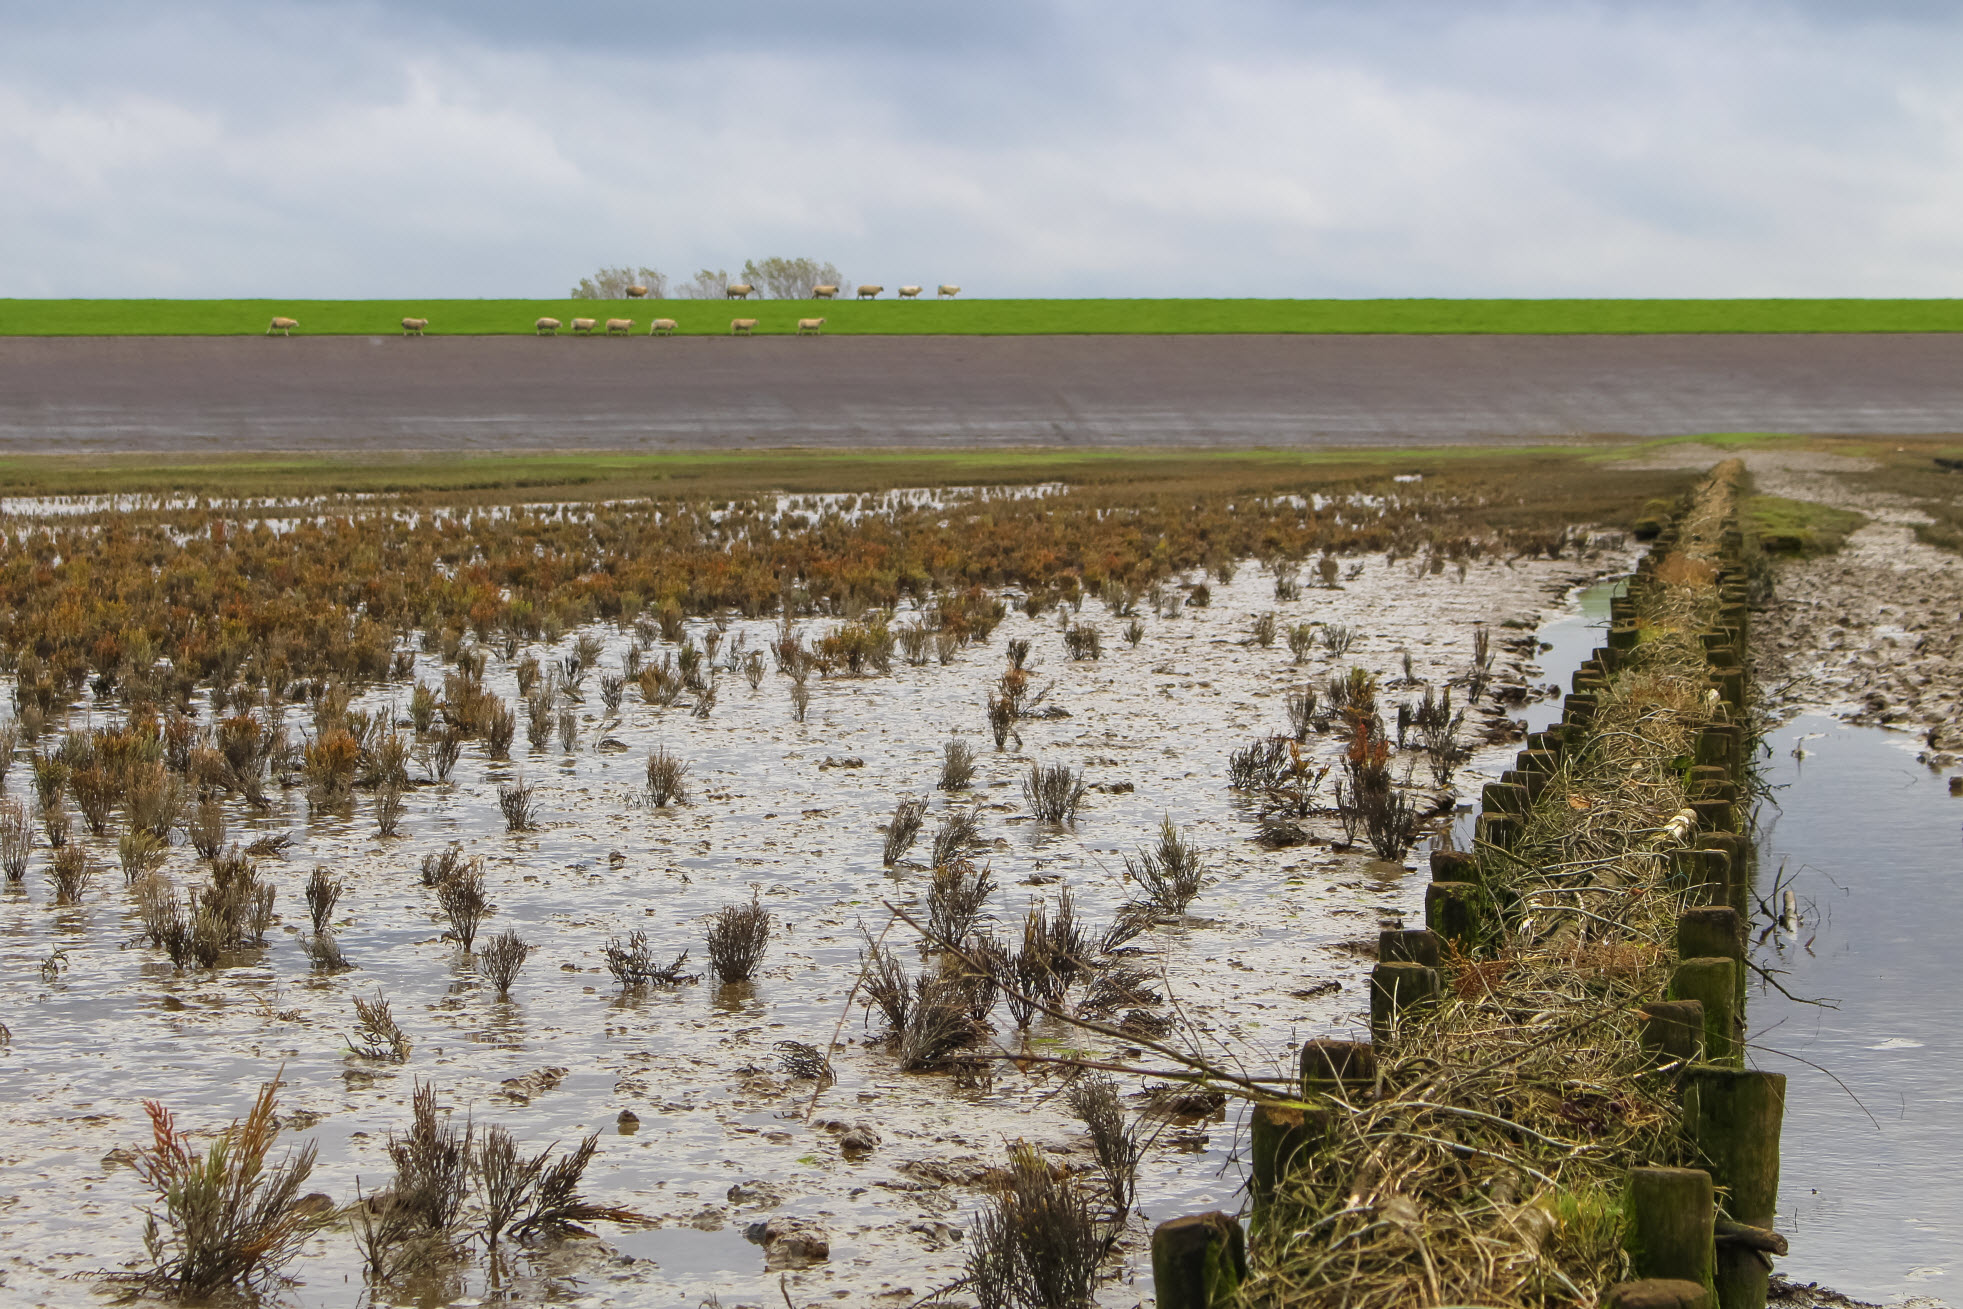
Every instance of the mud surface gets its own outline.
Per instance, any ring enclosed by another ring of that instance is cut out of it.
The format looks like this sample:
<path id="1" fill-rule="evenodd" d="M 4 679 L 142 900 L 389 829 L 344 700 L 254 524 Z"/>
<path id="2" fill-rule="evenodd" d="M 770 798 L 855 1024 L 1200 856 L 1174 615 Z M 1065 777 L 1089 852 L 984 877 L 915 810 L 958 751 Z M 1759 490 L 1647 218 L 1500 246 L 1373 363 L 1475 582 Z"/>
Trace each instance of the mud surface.
<path id="1" fill-rule="evenodd" d="M 128 1162 L 146 1134 L 140 1099 L 156 1096 L 202 1133 L 242 1113 L 256 1087 L 283 1065 L 289 1139 L 319 1142 L 315 1186 L 340 1204 L 386 1180 L 385 1133 L 405 1127 L 413 1084 L 428 1079 L 447 1110 L 508 1126 L 528 1148 L 602 1131 L 588 1193 L 656 1215 L 660 1225 L 528 1252 L 511 1270 L 510 1303 L 757 1304 L 905 1306 L 958 1276 L 980 1181 L 1018 1137 L 1079 1168 L 1091 1162 L 1087 1139 L 1039 1065 L 963 1090 L 944 1075 L 906 1075 L 845 997 L 856 975 L 861 933 L 888 930 L 887 902 L 917 909 L 926 889 L 925 846 L 947 798 L 931 791 L 943 742 L 956 733 L 977 745 L 985 851 L 999 885 L 988 909 L 1004 925 L 1067 884 L 1092 923 L 1107 922 L 1127 895 L 1121 861 L 1169 813 L 1205 851 L 1215 879 L 1183 918 L 1148 932 L 1139 966 L 1158 973 L 1186 1038 L 1257 1075 L 1279 1072 L 1305 1036 L 1355 1030 L 1368 1016 L 1363 979 L 1378 928 L 1421 915 L 1423 847 L 1400 865 L 1332 847 L 1334 820 L 1312 820 L 1312 844 L 1273 852 L 1251 842 L 1253 816 L 1224 784 L 1226 752 L 1283 726 L 1282 692 L 1351 664 L 1440 683 L 1467 672 L 1471 625 L 1557 613 L 1572 586 L 1629 564 L 1619 544 L 1583 559 L 1475 563 L 1464 578 L 1370 557 L 1341 583 L 1277 605 L 1272 577 L 1249 564 L 1204 607 L 1144 619 L 1143 641 L 1131 648 L 1096 603 L 1082 616 L 1105 629 L 1101 661 L 1066 661 L 1054 615 L 1039 623 L 1018 614 L 947 667 L 897 665 L 891 677 L 814 681 L 808 721 L 793 721 L 785 679 L 771 675 L 757 691 L 728 675 L 710 717 L 628 701 L 609 718 L 590 679 L 576 750 L 527 749 L 522 732 L 508 763 L 470 747 L 449 782 L 414 789 L 400 839 L 378 839 L 366 797 L 347 812 L 312 814 L 296 789 L 262 813 L 232 808 L 233 840 L 290 835 L 284 858 L 268 860 L 281 918 L 266 946 L 210 971 L 175 972 L 156 950 L 128 944 L 138 926 L 108 837 L 90 842 L 98 879 L 79 907 L 53 906 L 38 851 L 24 887 L 0 898 L 0 972 L 11 1039 L 0 1051 L 9 1129 L 0 1139 L 0 1206 L 10 1238 L 0 1257 L 0 1297 L 10 1304 L 74 1304 L 96 1271 L 139 1263 L 143 1189 Z M 1145 1162 L 1136 1217 L 1103 1303 L 1130 1306 L 1149 1294 L 1148 1224 L 1187 1211 L 1240 1205 L 1235 1120 L 1220 1112 L 1166 1121 Z M 657 952 L 700 951 L 705 916 L 756 889 L 782 927 L 756 982 L 619 992 L 601 962 L 606 938 L 644 928 Z M 485 859 L 495 911 L 483 933 L 514 927 L 538 949 L 500 1002 L 445 934 L 416 862 L 454 840 Z M 980 704 L 1020 635 L 1059 715 L 1026 721 L 1019 754 L 990 750 Z M 295 1267 L 297 1304 L 354 1306 L 364 1294 L 354 1242 L 344 1224 L 324 1232 Z M 317 863 L 349 882 L 334 924 L 353 971 L 310 971 L 301 885 Z M 1074 825 L 1031 821 L 1018 786 L 1031 761 L 1081 766 L 1093 792 Z M 348 1051 L 352 996 L 385 993 L 415 1046 L 406 1065 L 375 1063 Z M 1248 639 L 1254 615 L 1350 624 L 1356 643 L 1340 662 L 1319 648 L 1305 665 Z M 771 1269 L 743 1229 L 777 1215 L 816 1223 L 829 1234 L 830 1258 L 803 1268 Z M 693 761 L 691 803 L 661 812 L 639 802 L 644 755 L 658 743 Z M 908 863 L 882 868 L 880 824 L 906 793 L 933 796 L 933 814 Z M 497 815 L 496 785 L 521 773 L 539 786 L 546 818 L 537 832 L 509 835 Z M 387 1300 L 440 1304 L 496 1300 L 476 1264 Z M 827 1047 L 842 1016 L 831 1087 L 793 1079 L 779 1062 L 779 1040 Z M 1039 1020 L 1029 1053 L 1137 1057 L 1117 1043 Z M 1495 684 L 1525 689 L 1566 675 L 1531 665 L 1531 642 L 1500 650 Z M 1512 758 L 1500 731 L 1456 780 L 1467 797 Z M 768 625 L 732 623 L 722 641 L 762 646 Z M 174 849 L 166 872 L 182 884 L 197 875 L 195 854 Z M 513 666 L 493 657 L 487 683 L 512 698 Z M 628 634 L 601 629 L 616 668 Z M 876 1137 L 869 1153 L 845 1145 L 860 1125 Z M 435 656 L 420 656 L 420 676 L 441 678 Z M 1417 689 L 1386 689 L 1386 713 Z M 999 1009 L 997 1039 L 1020 1043 Z M 1507 726 L 1493 710 L 1473 726 Z"/>
<path id="2" fill-rule="evenodd" d="M 1801 433 L 1937 433 L 1963 429 L 1963 334 L 1732 336 L 1288 336 L 728 339 L 344 338 L 0 338 L 0 452 L 303 450 L 333 451 L 1062 445 L 1373 445 L 1768 430 Z"/>

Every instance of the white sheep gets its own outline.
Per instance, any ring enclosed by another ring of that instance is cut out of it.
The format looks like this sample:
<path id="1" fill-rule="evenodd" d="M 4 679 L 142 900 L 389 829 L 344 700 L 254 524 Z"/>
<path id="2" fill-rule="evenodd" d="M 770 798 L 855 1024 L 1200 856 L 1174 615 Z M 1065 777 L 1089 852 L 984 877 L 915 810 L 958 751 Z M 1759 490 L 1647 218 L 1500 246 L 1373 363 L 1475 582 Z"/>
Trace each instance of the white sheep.
<path id="1" fill-rule="evenodd" d="M 669 318 L 657 318 L 651 321 L 649 335 L 671 335 L 677 330 L 677 321 Z"/>
<path id="2" fill-rule="evenodd" d="M 298 321 L 292 318 L 280 316 L 276 316 L 271 319 L 266 335 L 271 335 L 277 332 L 283 335 L 290 335 L 291 330 L 298 326 Z"/>
<path id="3" fill-rule="evenodd" d="M 640 284 L 636 284 L 625 287 L 625 293 L 628 298 L 640 298 L 645 297 L 648 293 L 648 286 Z"/>
<path id="4" fill-rule="evenodd" d="M 422 336 L 430 321 L 426 318 L 416 318 L 404 317 L 401 321 L 404 336 Z"/>
<path id="5" fill-rule="evenodd" d="M 548 317 L 540 317 L 535 322 L 535 332 L 540 335 L 556 334 L 562 325 L 559 319 Z"/>
<path id="6" fill-rule="evenodd" d="M 754 318 L 739 318 L 731 320 L 731 335 L 752 335 L 757 325 L 758 320 Z"/>
<path id="7" fill-rule="evenodd" d="M 918 298 L 923 288 L 918 285 L 904 285 L 898 288 L 898 296 L 903 299 Z"/>
<path id="8" fill-rule="evenodd" d="M 960 293 L 961 289 L 960 285 L 950 284 L 942 284 L 938 290 L 938 296 L 942 298 L 952 298 L 956 296 Z"/>
<path id="9" fill-rule="evenodd" d="M 754 289 L 751 284 L 739 283 L 734 283 L 726 285 L 726 298 L 747 299 Z"/>
<path id="10" fill-rule="evenodd" d="M 857 287 L 857 299 L 871 299 L 876 298 L 886 289 L 881 285 L 864 284 Z"/>
<path id="11" fill-rule="evenodd" d="M 803 318 L 798 320 L 797 327 L 797 335 L 803 335 L 809 334 L 813 335 L 820 334 L 826 321 L 822 316 L 818 318 Z"/>
<path id="12" fill-rule="evenodd" d="M 839 291 L 839 286 L 835 284 L 823 284 L 813 286 L 811 294 L 813 299 L 829 300 L 835 298 Z"/>
<path id="13" fill-rule="evenodd" d="M 630 335 L 635 320 L 620 318 L 610 318 L 606 320 L 605 329 L 606 333 L 610 335 Z"/>
<path id="14" fill-rule="evenodd" d="M 575 333 L 585 333 L 590 334 L 596 326 L 596 320 L 592 318 L 585 318 L 577 317 L 571 320 L 571 330 Z"/>

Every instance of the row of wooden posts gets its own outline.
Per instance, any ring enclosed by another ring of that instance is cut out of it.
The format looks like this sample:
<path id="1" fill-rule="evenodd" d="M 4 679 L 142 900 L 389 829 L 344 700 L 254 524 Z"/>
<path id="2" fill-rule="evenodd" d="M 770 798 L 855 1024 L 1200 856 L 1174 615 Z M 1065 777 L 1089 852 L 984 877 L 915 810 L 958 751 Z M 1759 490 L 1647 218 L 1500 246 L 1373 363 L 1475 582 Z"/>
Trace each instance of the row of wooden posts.
<path id="1" fill-rule="evenodd" d="M 1607 1289 L 1607 1309 L 1765 1309 L 1771 1254 L 1786 1254 L 1786 1240 L 1774 1232 L 1785 1077 L 1743 1068 L 1746 937 L 1752 894 L 1750 847 L 1739 816 L 1748 742 L 1741 731 L 1749 618 L 1741 566 L 1742 537 L 1729 521 L 1720 542 L 1718 625 L 1702 635 L 1711 679 L 1728 711 L 1698 739 L 1689 804 L 1699 818 L 1693 846 L 1671 854 L 1674 876 L 1698 892 L 1676 925 L 1677 966 L 1665 994 L 1642 1010 L 1643 1043 L 1681 1087 L 1684 1133 L 1704 1168 L 1634 1167 L 1629 1172 L 1624 1204 L 1634 1279 Z M 1301 1051 L 1302 1100 L 1309 1104 L 1346 1088 L 1366 1089 L 1376 1080 L 1375 1043 L 1390 1040 L 1402 1012 L 1441 997 L 1440 943 L 1470 946 L 1482 934 L 1485 894 L 1476 857 L 1456 850 L 1433 853 L 1424 929 L 1384 931 L 1370 982 L 1372 1042 L 1310 1040 Z M 1570 747 L 1588 739 L 1601 693 L 1638 639 L 1635 596 L 1654 583 L 1654 566 L 1680 543 L 1673 527 L 1662 530 L 1624 595 L 1612 600 L 1609 639 L 1576 673 L 1560 725 L 1530 737 L 1514 768 L 1484 788 L 1477 838 L 1505 850 L 1519 842 L 1525 816 Z M 1248 1271 L 1245 1238 L 1235 1217 L 1217 1212 L 1172 1219 L 1153 1232 L 1153 1264 L 1160 1309 L 1215 1309 L 1229 1301 Z M 1295 1157 L 1323 1129 L 1314 1110 L 1256 1104 L 1249 1121 L 1250 1193 L 1257 1218 Z"/>

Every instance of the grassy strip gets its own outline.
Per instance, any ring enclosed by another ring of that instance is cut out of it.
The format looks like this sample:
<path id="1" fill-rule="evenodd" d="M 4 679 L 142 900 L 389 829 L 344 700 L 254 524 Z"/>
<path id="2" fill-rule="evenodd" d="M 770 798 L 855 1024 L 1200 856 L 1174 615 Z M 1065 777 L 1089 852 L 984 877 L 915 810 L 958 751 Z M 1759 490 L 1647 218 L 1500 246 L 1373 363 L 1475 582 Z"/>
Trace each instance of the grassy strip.
<path id="1" fill-rule="evenodd" d="M 791 334 L 799 317 L 824 316 L 828 334 L 873 335 L 1223 334 L 1556 334 L 1940 332 L 1963 331 L 1963 299 L 1752 299 L 1718 300 L 1511 299 L 1291 300 L 1239 299 L 970 299 L 942 303 L 766 301 L 586 301 L 559 299 L 221 300 L 0 300 L 0 336 L 241 335 L 263 333 L 274 315 L 297 318 L 301 335 L 395 334 L 403 317 L 429 318 L 431 335 L 524 335 L 539 317 L 632 317 L 643 334 L 654 317 L 672 318 L 681 334 L 728 334 L 732 317 L 755 317 L 759 334 Z"/>
<path id="2" fill-rule="evenodd" d="M 1338 483 L 1419 474 L 1418 488 L 1441 477 L 1469 479 L 1468 488 L 1525 503 L 1528 489 L 1545 478 L 1555 499 L 1571 491 L 1598 500 L 1611 518 L 1621 501 L 1612 492 L 1631 477 L 1674 489 L 1683 477 L 1667 473 L 1632 474 L 1606 468 L 1586 446 L 1480 450 L 1474 447 L 1378 451 L 979 450 L 816 453 L 797 451 L 631 455 L 601 453 L 331 458 L 263 456 L 180 457 L 163 463 L 153 456 L 18 456 L 0 459 L 0 493 L 12 495 L 187 495 L 220 498 L 352 494 L 436 495 L 467 500 L 657 497 L 741 497 L 765 493 L 878 492 L 897 488 L 1061 483 L 1151 492 L 1188 490 L 1196 494 L 1325 489 Z"/>
<path id="3" fill-rule="evenodd" d="M 1766 495 L 1752 495 L 1741 502 L 1741 516 L 1748 531 L 1757 536 L 1763 549 L 1771 553 L 1817 555 L 1837 550 L 1849 535 L 1869 522 L 1865 515 L 1816 503 Z"/>

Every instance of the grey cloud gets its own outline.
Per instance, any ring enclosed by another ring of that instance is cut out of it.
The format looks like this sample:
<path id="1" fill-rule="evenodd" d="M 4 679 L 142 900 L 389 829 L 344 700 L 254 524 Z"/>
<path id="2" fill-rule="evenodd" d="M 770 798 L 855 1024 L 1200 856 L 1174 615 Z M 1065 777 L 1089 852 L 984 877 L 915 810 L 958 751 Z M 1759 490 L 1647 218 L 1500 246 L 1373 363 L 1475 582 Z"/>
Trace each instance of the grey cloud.
<path id="1" fill-rule="evenodd" d="M 874 281 L 958 281 L 984 294 L 1918 294 L 1963 292 L 1963 245 L 1951 218 L 1963 197 L 1962 22 L 1945 8 L 1884 4 L 1863 22 L 1828 4 L 1292 4 L 1237 0 L 1210 6 L 1021 0 L 1004 6 L 591 4 L 571 7 L 433 0 L 408 5 L 266 1 L 40 11 L 11 26 L 0 64 L 0 294 L 555 294 L 598 263 L 653 263 L 677 274 L 769 253 L 810 253 Z"/>

